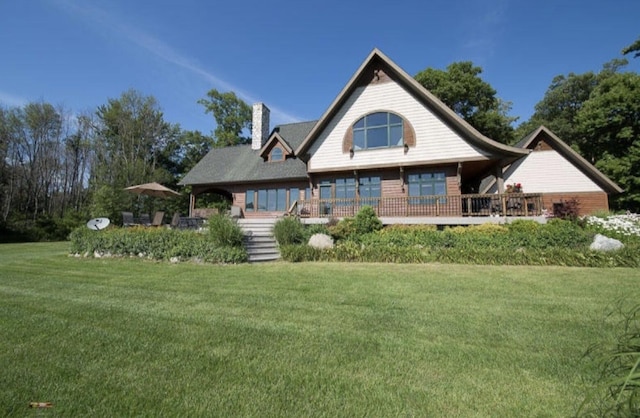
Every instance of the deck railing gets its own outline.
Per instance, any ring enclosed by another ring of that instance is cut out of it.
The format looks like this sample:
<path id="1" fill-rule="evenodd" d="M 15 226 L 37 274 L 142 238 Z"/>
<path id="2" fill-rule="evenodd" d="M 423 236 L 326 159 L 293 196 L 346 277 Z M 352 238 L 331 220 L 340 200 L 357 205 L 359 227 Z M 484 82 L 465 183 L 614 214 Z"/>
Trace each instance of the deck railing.
<path id="1" fill-rule="evenodd" d="M 542 214 L 542 195 L 527 193 L 510 193 L 508 194 L 476 194 L 417 196 L 382 198 L 334 199 L 322 199 L 300 200 L 292 207 L 298 216 L 316 218 L 341 217 L 352 217 L 364 206 L 372 206 L 378 217 L 460 217 L 483 216 L 538 216 Z"/>

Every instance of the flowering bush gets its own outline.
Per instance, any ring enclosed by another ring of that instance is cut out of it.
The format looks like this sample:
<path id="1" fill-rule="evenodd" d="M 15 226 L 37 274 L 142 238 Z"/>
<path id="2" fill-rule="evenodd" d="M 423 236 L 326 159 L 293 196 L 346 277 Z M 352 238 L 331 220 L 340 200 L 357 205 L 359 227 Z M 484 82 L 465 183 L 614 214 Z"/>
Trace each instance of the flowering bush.
<path id="1" fill-rule="evenodd" d="M 506 185 L 506 193 L 522 193 L 522 184 L 520 183 L 513 183 L 515 184 L 510 184 Z"/>
<path id="2" fill-rule="evenodd" d="M 617 233 L 622 235 L 629 236 L 635 235 L 640 237 L 640 214 L 628 214 L 624 215 L 613 215 L 602 218 L 603 217 L 590 216 L 586 217 L 586 224 L 591 227 Z"/>

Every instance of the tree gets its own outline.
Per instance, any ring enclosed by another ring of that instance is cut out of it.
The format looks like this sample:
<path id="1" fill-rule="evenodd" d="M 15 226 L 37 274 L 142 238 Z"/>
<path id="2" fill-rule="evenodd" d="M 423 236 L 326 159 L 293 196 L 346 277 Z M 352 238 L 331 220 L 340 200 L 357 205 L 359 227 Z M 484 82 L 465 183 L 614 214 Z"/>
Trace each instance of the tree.
<path id="1" fill-rule="evenodd" d="M 586 155 L 585 151 L 589 149 L 588 139 L 575 129 L 577 115 L 596 87 L 609 77 L 615 74 L 629 62 L 625 60 L 615 59 L 605 64 L 599 73 L 589 72 L 582 74 L 571 73 L 554 77 L 542 100 L 535 105 L 535 111 L 529 120 L 521 124 L 516 131 L 516 138 L 522 138 L 541 125 L 544 125 L 558 135 L 561 139 L 581 152 L 583 156 L 592 162 L 596 160 Z"/>
<path id="2" fill-rule="evenodd" d="M 596 166 L 621 186 L 626 191 L 616 202 L 619 208 L 640 211 L 640 100 L 640 75 L 630 72 L 613 74 L 600 83 L 593 91 L 576 116 L 576 130 L 584 139 L 583 149 L 588 151 L 587 156 L 596 162 Z"/>
<path id="3" fill-rule="evenodd" d="M 212 137 L 205 135 L 198 131 L 183 131 L 179 139 L 179 145 L 180 149 L 179 154 L 179 159 L 178 170 L 181 174 L 185 174 L 190 170 L 215 146 L 215 142 Z"/>
<path id="4" fill-rule="evenodd" d="M 541 125 L 545 125 L 571 146 L 578 141 L 579 137 L 574 128 L 576 115 L 593 90 L 597 85 L 598 79 L 597 74 L 590 72 L 582 74 L 571 73 L 554 77 L 542 100 L 535 105 L 535 111 L 529 120 L 520 125 L 516 131 L 518 138 L 522 138 Z"/>
<path id="5" fill-rule="evenodd" d="M 250 130 L 252 121 L 252 108 L 241 99 L 237 97 L 234 92 L 221 93 L 214 88 L 207 93 L 208 99 L 202 99 L 197 102 L 205 107 L 205 113 L 212 113 L 216 123 L 214 134 L 217 146 L 221 147 L 235 145 L 242 143 L 249 143 L 251 139 L 250 136 L 242 136 L 244 130 Z"/>
<path id="6" fill-rule="evenodd" d="M 640 38 L 638 38 L 635 42 L 628 46 L 623 49 L 622 52 L 623 55 L 626 55 L 635 51 L 634 58 L 636 58 L 640 56 Z"/>
<path id="7" fill-rule="evenodd" d="M 125 91 L 118 99 L 109 99 L 107 104 L 98 107 L 96 114 L 97 122 L 94 146 L 95 159 L 92 167 L 90 185 L 93 193 L 92 206 L 93 215 L 107 216 L 118 220 L 121 209 L 135 207 L 134 196 L 125 193 L 123 189 L 128 186 L 151 181 L 171 182 L 175 179 L 164 164 L 163 154 L 166 148 L 178 137 L 179 127 L 165 122 L 158 104 L 153 96 L 145 96 L 134 90 Z M 146 206 L 144 210 L 153 210 Z"/>
<path id="8" fill-rule="evenodd" d="M 469 61 L 452 63 L 448 66 L 446 71 L 428 68 L 415 75 L 416 80 L 464 119 L 486 136 L 503 143 L 509 143 L 513 141 L 513 129 L 511 125 L 517 118 L 506 116 L 511 107 L 510 102 L 505 102 L 496 97 L 497 91 L 479 77 L 483 68 L 475 66 Z"/>

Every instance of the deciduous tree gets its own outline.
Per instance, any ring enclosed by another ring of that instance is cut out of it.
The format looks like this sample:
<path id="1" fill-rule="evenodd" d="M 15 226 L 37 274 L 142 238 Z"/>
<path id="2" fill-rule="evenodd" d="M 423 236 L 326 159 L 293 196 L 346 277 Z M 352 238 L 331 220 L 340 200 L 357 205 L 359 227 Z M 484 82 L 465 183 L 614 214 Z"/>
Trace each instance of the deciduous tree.
<path id="1" fill-rule="evenodd" d="M 445 71 L 431 68 L 427 68 L 416 75 L 416 80 L 464 119 L 486 136 L 503 143 L 509 143 L 513 141 L 513 128 L 510 124 L 518 119 L 507 115 L 512 105 L 508 102 L 504 102 L 496 96 L 496 90 L 481 78 L 482 68 L 474 65 L 470 61 L 451 63 Z"/>
<path id="2" fill-rule="evenodd" d="M 216 142 L 216 146 L 227 146 L 250 142 L 250 136 L 243 136 L 243 133 L 251 128 L 252 116 L 252 108 L 232 92 L 221 93 L 214 88 L 207 93 L 208 99 L 202 99 L 197 102 L 203 105 L 206 113 L 212 113 L 216 123 L 216 127 L 214 131 L 214 135 Z"/>
<path id="3" fill-rule="evenodd" d="M 94 146 L 95 157 L 91 177 L 91 187 L 93 192 L 92 211 L 94 215 L 109 216 L 118 220 L 120 210 L 133 207 L 134 201 L 131 195 L 123 192 L 124 188 L 131 185 L 152 181 L 171 182 L 174 178 L 166 167 L 161 164 L 161 157 L 168 145 L 178 137 L 179 127 L 166 122 L 157 102 L 153 96 L 145 96 L 134 90 L 128 90 L 116 99 L 109 99 L 107 104 L 99 106 L 97 112 L 96 140 Z"/>
<path id="4" fill-rule="evenodd" d="M 576 130 L 584 139 L 583 148 L 589 158 L 596 161 L 596 166 L 618 183 L 626 191 L 617 202 L 619 208 L 640 211 L 640 100 L 640 75 L 630 72 L 625 72 L 612 75 L 599 84 L 592 92 L 589 99 L 585 101 L 576 118 Z"/>
<path id="5" fill-rule="evenodd" d="M 630 45 L 626 47 L 622 50 L 623 55 L 626 55 L 630 53 L 634 53 L 635 51 L 634 58 L 636 58 L 640 56 L 640 38 L 638 38 L 635 42 Z"/>

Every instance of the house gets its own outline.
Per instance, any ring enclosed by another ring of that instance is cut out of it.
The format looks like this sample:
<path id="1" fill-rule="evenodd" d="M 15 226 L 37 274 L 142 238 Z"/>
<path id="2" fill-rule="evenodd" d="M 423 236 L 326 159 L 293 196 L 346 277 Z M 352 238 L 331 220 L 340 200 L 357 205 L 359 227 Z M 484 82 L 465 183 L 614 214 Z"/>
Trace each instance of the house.
<path id="1" fill-rule="evenodd" d="M 203 193 L 216 193 L 226 197 L 243 218 L 271 218 L 293 213 L 310 222 L 335 217 L 353 216 L 364 205 L 372 206 L 384 223 L 417 223 L 456 224 L 479 223 L 510 216 L 540 217 L 548 205 L 565 195 L 549 187 L 534 187 L 529 173 L 520 175 L 531 161 L 540 138 L 553 135 L 545 129 L 521 146 L 508 146 L 484 136 L 451 110 L 380 51 L 374 48 L 318 121 L 279 125 L 269 130 L 269 109 L 263 104 L 253 105 L 252 144 L 212 149 L 179 183 L 192 186 L 190 214 L 196 213 L 197 197 Z M 600 187 L 600 191 L 584 188 L 583 178 L 545 178 L 549 183 L 567 183 L 567 196 L 571 194 L 574 181 L 578 181 L 575 192 L 599 193 L 590 208 L 607 209 L 606 193 L 620 191 L 617 187 L 554 137 L 545 142 L 567 161 L 557 161 L 561 165 L 579 165 L 578 170 Z M 505 180 L 518 180 L 524 184 L 524 193 L 505 193 Z M 482 185 L 487 186 L 484 194 L 477 193 Z M 554 196 L 544 197 L 548 191 Z"/>

